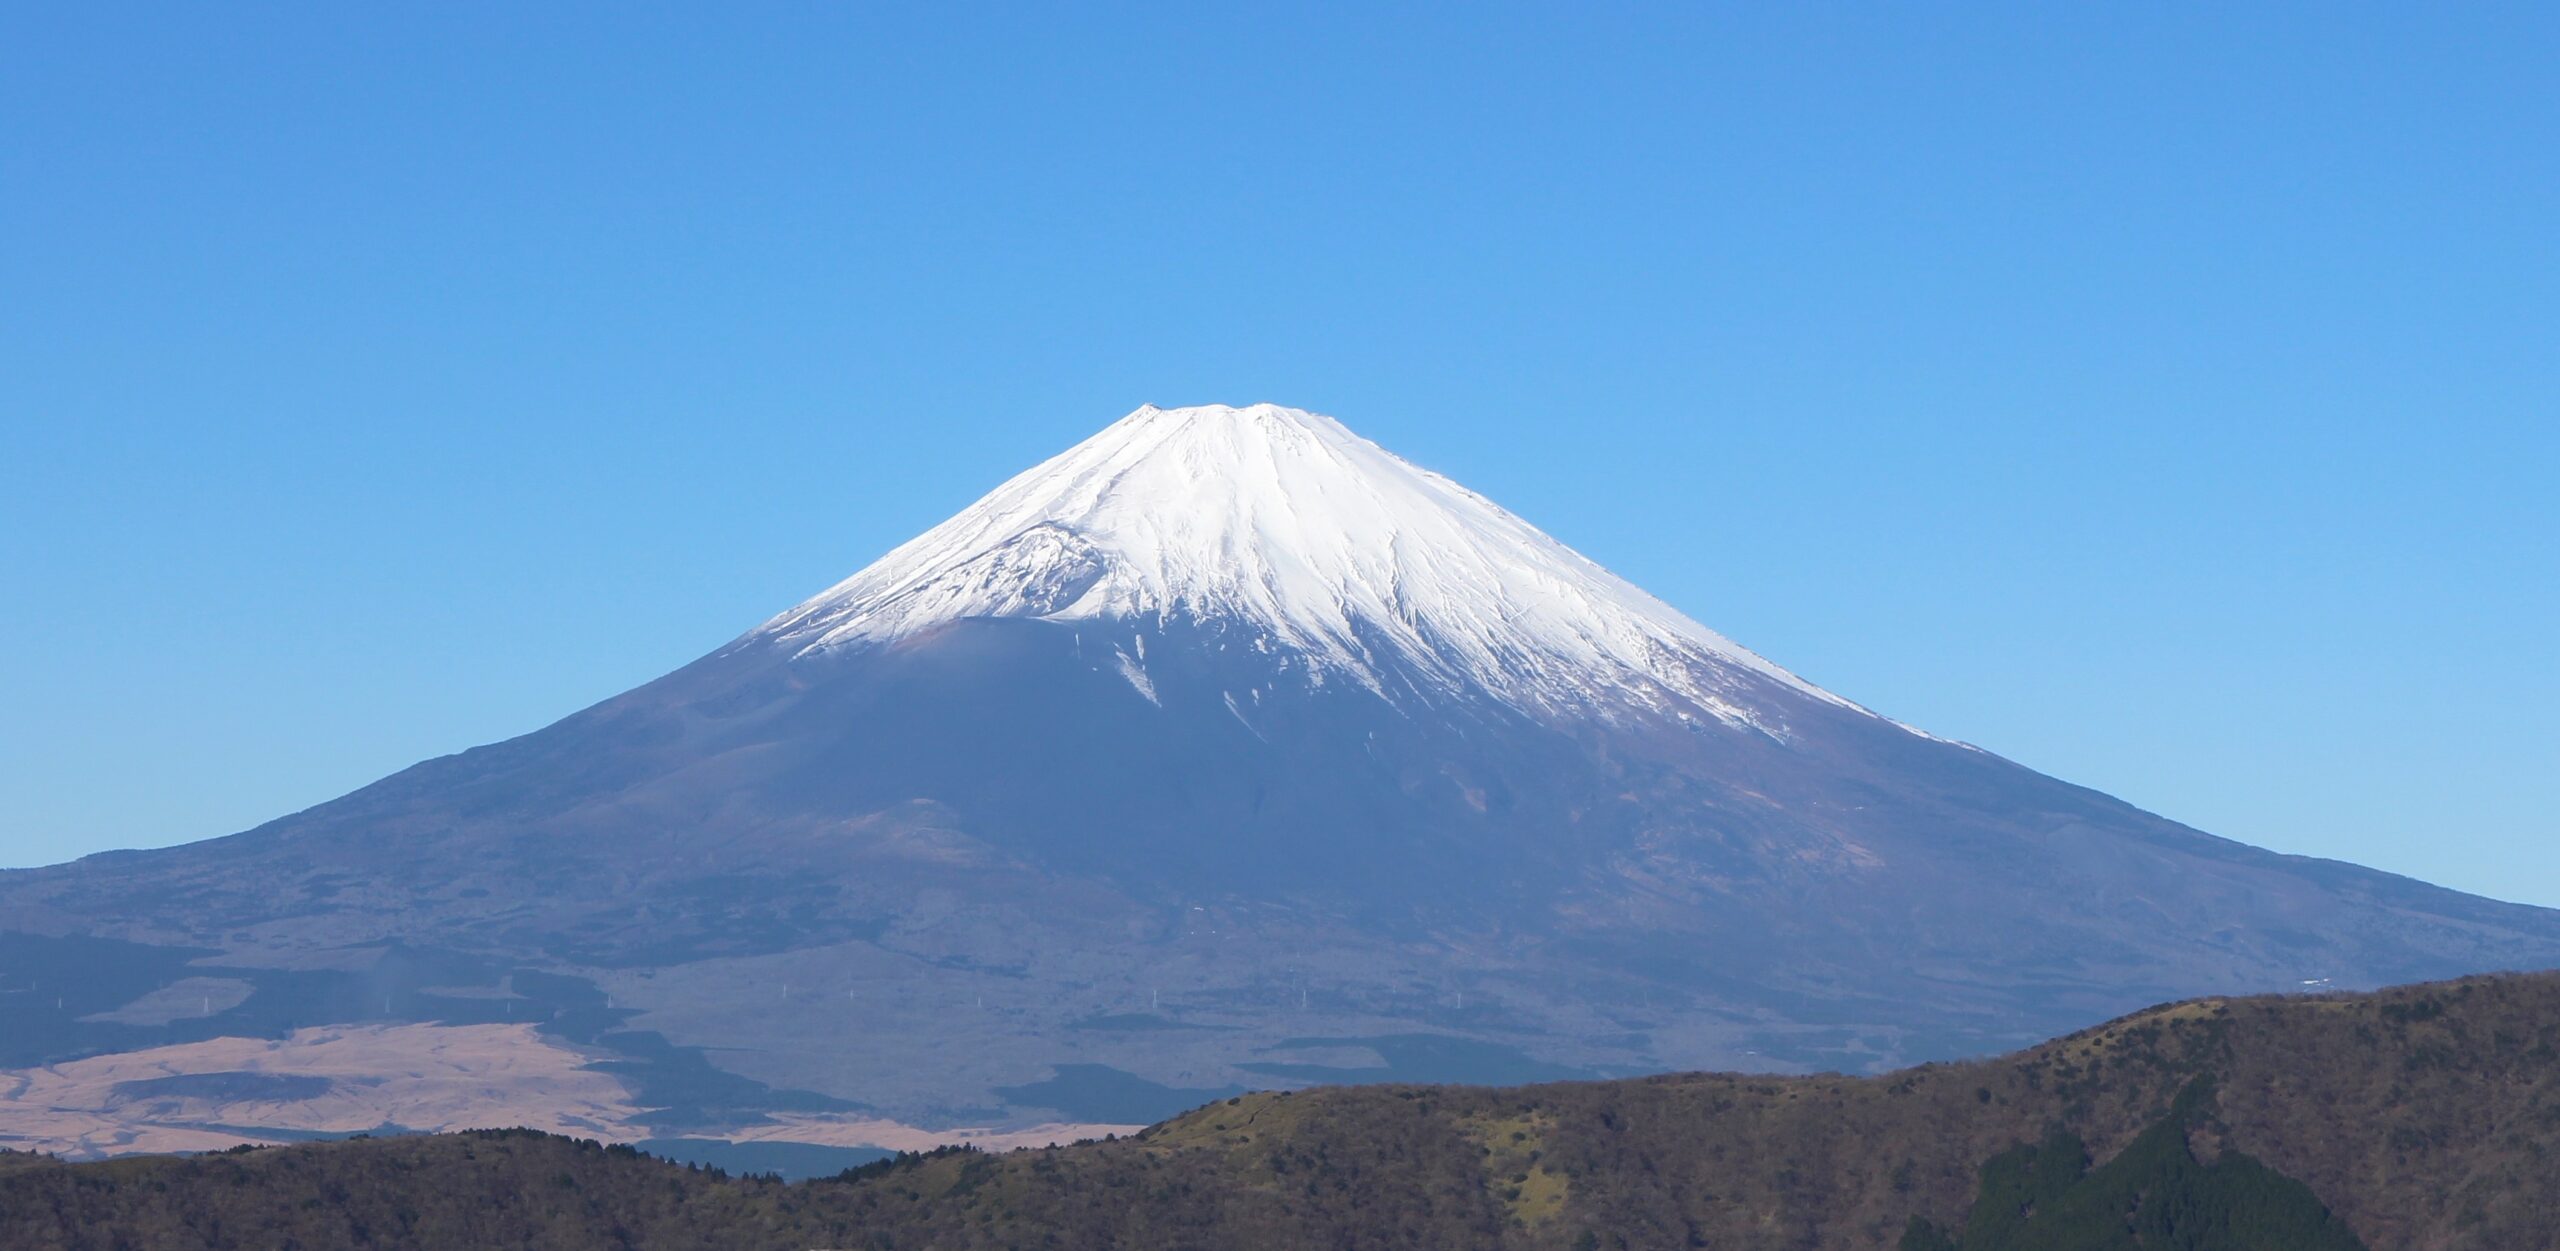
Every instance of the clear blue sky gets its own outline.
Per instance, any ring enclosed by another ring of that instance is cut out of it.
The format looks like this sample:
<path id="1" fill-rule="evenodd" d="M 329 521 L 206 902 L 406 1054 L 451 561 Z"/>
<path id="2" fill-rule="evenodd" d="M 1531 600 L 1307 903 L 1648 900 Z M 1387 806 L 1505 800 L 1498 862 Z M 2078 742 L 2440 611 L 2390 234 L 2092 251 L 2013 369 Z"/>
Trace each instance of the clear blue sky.
<path id="1" fill-rule="evenodd" d="M 420 758 L 523 732 L 707 651 L 1141 402 L 1277 401 L 1319 409 L 1475 487 L 1780 663 L 1878 709 L 2228 836 L 2560 906 L 2560 89 L 2560 23 L 2548 5 L 1563 6 L 1493 11 L 907 6 L 502 6 L 15 6 L 0 30 L 0 865 L 217 835 L 330 797 Z"/>

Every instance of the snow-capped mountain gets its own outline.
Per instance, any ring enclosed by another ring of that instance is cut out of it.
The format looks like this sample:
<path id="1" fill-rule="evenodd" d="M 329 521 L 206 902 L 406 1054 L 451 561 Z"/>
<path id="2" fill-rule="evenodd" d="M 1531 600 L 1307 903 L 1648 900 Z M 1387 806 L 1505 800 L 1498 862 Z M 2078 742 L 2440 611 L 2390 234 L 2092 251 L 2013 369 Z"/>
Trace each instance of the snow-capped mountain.
<path id="1" fill-rule="evenodd" d="M 1872 1066 L 2019 1044 L 2166 998 L 2560 965 L 2560 915 L 2236 844 L 1875 715 L 1734 644 L 1473 493 L 1312 413 L 1263 406 L 1139 409 L 829 589 L 677 671 L 523 737 L 427 762 L 339 799 L 226 839 L 0 876 L 1 987 L 76 986 L 0 1011 L 0 1065 L 342 1020 L 536 1022 L 545 1038 L 607 1054 L 663 1130 L 692 1132 L 829 1110 L 931 1123 L 1140 1120 L 1242 1086 L 1382 1078 L 1497 1080 L 1708 1066 Z"/>
<path id="2" fill-rule="evenodd" d="M 1267 404 L 1138 409 L 1085 442 L 1021 475 L 837 586 L 777 617 L 751 636 L 814 651 L 890 642 L 951 621 L 974 618 L 1150 622 L 1177 618 L 1222 625 L 1227 643 L 1271 654 L 1310 684 L 1345 680 L 1386 696 L 1491 694 L 1526 711 L 1607 716 L 1624 705 L 1693 711 L 1748 725 L 1755 714 L 1734 698 L 1767 681 L 1837 704 L 1836 698 L 1707 629 L 1468 489 L 1393 455 L 1326 416 Z M 1131 680 L 1144 690 L 1143 657 L 1130 657 Z"/>

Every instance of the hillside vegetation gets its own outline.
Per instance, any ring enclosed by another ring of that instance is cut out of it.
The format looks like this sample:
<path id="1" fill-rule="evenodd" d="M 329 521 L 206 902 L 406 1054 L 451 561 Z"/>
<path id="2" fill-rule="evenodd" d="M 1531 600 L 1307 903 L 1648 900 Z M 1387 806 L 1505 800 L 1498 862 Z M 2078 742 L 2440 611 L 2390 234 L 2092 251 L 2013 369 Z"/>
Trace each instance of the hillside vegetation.
<path id="1" fill-rule="evenodd" d="M 2560 1242 L 2560 973 L 2477 978 L 2365 995 L 2194 1001 L 2155 1009 L 2003 1059 L 1922 1067 L 1876 1078 L 1692 1075 L 1512 1088 L 1372 1087 L 1245 1095 L 1190 1112 L 1128 1139 L 999 1156 L 957 1151 L 899 1159 L 802 1185 L 725 1177 L 587 1143 L 515 1130 L 76 1164 L 0 1155 L 0 1244 L 14 1251 L 254 1248 L 864 1248 L 1127 1247 L 1906 1248 L 1912 1251 L 2176 1247 L 2186 1251 L 2505 1251 Z"/>

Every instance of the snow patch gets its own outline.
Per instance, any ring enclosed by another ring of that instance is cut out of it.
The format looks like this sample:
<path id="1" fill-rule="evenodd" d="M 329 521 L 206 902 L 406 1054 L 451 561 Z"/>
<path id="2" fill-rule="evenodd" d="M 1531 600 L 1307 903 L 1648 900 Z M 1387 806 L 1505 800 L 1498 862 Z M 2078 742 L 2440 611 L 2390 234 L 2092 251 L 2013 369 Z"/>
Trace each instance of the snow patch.
<path id="1" fill-rule="evenodd" d="M 1152 704 L 1162 706 L 1151 678 L 1140 662 L 1126 653 L 1115 650 L 1114 655 L 1120 675 L 1136 690 Z"/>
<path id="2" fill-rule="evenodd" d="M 1268 740 L 1259 729 L 1253 726 L 1232 692 L 1222 692 L 1222 697 L 1227 709 L 1235 719 L 1257 738 L 1267 742 Z"/>

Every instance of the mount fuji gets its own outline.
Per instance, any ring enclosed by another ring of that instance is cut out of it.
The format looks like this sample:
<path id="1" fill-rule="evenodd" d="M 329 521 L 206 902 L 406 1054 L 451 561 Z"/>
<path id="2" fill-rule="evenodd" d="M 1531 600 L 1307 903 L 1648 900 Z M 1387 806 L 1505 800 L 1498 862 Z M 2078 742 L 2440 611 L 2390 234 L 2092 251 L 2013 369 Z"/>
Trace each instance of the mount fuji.
<path id="1" fill-rule="evenodd" d="M 1736 645 L 1465 488 L 1310 412 L 1265 405 L 1137 410 L 827 590 L 678 671 L 520 738 L 429 761 L 311 810 L 215 841 L 0 875 L 0 1067 L 236 1037 L 295 1039 L 316 1026 L 511 1030 L 522 1045 L 568 1048 L 628 1088 L 631 1126 L 653 1133 L 819 1135 L 822 1122 L 941 1127 L 1138 1122 L 1245 1087 L 1385 1079 L 1513 1081 L 1705 1067 L 1866 1069 L 2016 1046 L 2164 999 L 2560 966 L 2560 913 L 2484 900 L 2355 866 L 2254 850 L 1880 716 Z"/>

